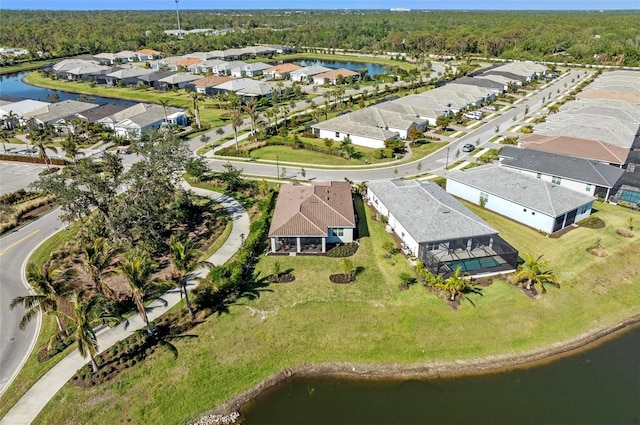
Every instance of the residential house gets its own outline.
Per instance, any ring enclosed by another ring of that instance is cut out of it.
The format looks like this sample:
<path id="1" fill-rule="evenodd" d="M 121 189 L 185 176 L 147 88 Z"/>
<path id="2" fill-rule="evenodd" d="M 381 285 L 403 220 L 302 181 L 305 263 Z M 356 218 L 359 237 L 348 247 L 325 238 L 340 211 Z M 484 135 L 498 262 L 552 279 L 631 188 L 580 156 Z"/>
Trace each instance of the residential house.
<path id="1" fill-rule="evenodd" d="M 229 81 L 233 80 L 233 77 L 230 77 L 213 75 L 199 79 L 187 84 L 186 87 L 187 90 L 194 91 L 201 94 L 210 96 L 214 95 L 214 87 Z"/>
<path id="2" fill-rule="evenodd" d="M 317 65 L 314 65 L 301 68 L 297 70 L 290 72 L 291 80 L 293 81 L 307 83 L 313 83 L 313 77 L 317 75 L 331 71 L 331 69 L 329 68 Z"/>
<path id="3" fill-rule="evenodd" d="M 218 75 L 225 76 L 230 76 L 233 69 L 240 68 L 248 64 L 247 63 L 239 60 L 235 60 L 229 62 L 223 61 L 219 64 L 211 67 L 211 72 L 212 72 Z"/>
<path id="4" fill-rule="evenodd" d="M 270 249 L 272 253 L 294 254 L 301 253 L 326 253 L 329 244 L 353 242 L 356 222 L 350 184 L 343 181 L 331 181 L 329 182 L 314 182 L 310 185 L 302 185 L 297 183 L 285 184 L 281 186 L 268 235 L 270 239 Z"/>
<path id="5" fill-rule="evenodd" d="M 367 201 L 375 210 L 379 219 L 385 218 L 388 230 L 394 232 L 402 242 L 403 251 L 419 258 L 432 273 L 447 276 L 459 268 L 464 272 L 474 276 L 508 272 L 513 271 L 517 266 L 518 252 L 499 236 L 498 232 L 480 218 L 434 183 L 423 181 L 386 180 L 367 182 Z"/>
<path id="6" fill-rule="evenodd" d="M 268 79 L 289 79 L 292 72 L 302 69 L 302 67 L 292 63 L 284 63 L 265 69 L 262 74 Z"/>
<path id="7" fill-rule="evenodd" d="M 174 61 L 167 64 L 169 70 L 174 71 L 185 71 L 188 67 L 204 62 L 204 60 L 198 58 L 186 57 L 188 58 L 183 58 L 179 60 Z"/>
<path id="8" fill-rule="evenodd" d="M 20 101 L 8 103 L 0 105 L 0 118 L 4 119 L 3 118 L 11 114 L 16 116 L 15 121 L 13 124 L 15 126 L 22 122 L 23 124 L 22 118 L 24 115 L 47 106 L 51 103 L 28 99 Z"/>
<path id="9" fill-rule="evenodd" d="M 152 128 L 158 128 L 167 124 L 171 124 L 183 126 L 187 124 L 187 120 L 184 108 L 164 107 L 160 105 L 150 104 L 138 104 L 117 113 L 112 116 L 99 121 L 108 126 L 112 125 L 115 135 L 129 139 L 138 138 L 146 131 Z"/>
<path id="10" fill-rule="evenodd" d="M 350 81 L 355 78 L 359 77 L 359 73 L 345 68 L 338 69 L 333 69 L 313 76 L 313 80 L 314 84 L 321 85 L 329 84 L 334 85 L 339 84 L 340 80 L 346 81 Z"/>
<path id="11" fill-rule="evenodd" d="M 529 176 L 507 168 L 490 165 L 486 165 L 461 171 L 455 171 L 448 174 L 446 187 L 448 192 L 453 195 L 484 207 L 535 229 L 549 233 L 553 233 L 590 216 L 594 198 L 585 193 L 581 193 L 544 180 Z"/>
<path id="12" fill-rule="evenodd" d="M 547 135 L 532 133 L 522 135 L 518 140 L 519 147 L 587 159 L 600 162 L 622 168 L 625 164 L 630 150 L 616 145 L 595 140 L 576 138 L 577 137 Z"/>
<path id="13" fill-rule="evenodd" d="M 159 80 L 158 80 L 154 86 L 155 89 L 161 91 L 167 91 L 175 89 L 182 89 L 186 87 L 186 85 L 201 78 L 201 76 L 196 75 L 189 73 L 175 73 Z"/>
<path id="14" fill-rule="evenodd" d="M 217 73 L 216 68 L 228 64 L 228 62 L 218 59 L 210 59 L 202 62 L 196 63 L 187 67 L 187 71 L 194 73 L 200 73 L 204 74 L 209 73 Z"/>
<path id="15" fill-rule="evenodd" d="M 59 131 L 66 129 L 69 120 L 79 113 L 89 110 L 98 106 L 97 104 L 72 100 L 66 100 L 47 105 L 24 114 L 22 117 L 25 122 L 33 118 L 37 124 L 41 126 L 45 124 L 51 124 Z"/>
<path id="16" fill-rule="evenodd" d="M 149 61 L 158 59 L 162 58 L 162 53 L 158 51 L 151 49 L 141 49 L 136 52 L 139 61 Z"/>
<path id="17" fill-rule="evenodd" d="M 240 79 L 233 79 L 210 88 L 210 92 L 212 96 L 219 93 L 227 93 L 232 92 L 242 96 L 244 100 L 253 99 L 263 97 L 270 98 L 275 90 L 280 90 L 275 83 L 263 82 L 246 78 L 242 78 Z"/>
<path id="18" fill-rule="evenodd" d="M 253 63 L 248 63 L 238 67 L 232 68 L 230 71 L 232 76 L 237 78 L 252 77 L 256 77 L 262 75 L 263 70 L 267 69 L 272 66 L 261 62 L 255 62 Z"/>
<path id="19" fill-rule="evenodd" d="M 624 173 L 623 169 L 599 162 L 587 159 L 528 149 L 524 149 L 511 146 L 504 146 L 500 153 L 500 166 L 515 170 L 526 175 L 550 182 L 578 192 L 608 200 L 612 190 Z"/>
<path id="20" fill-rule="evenodd" d="M 81 59 L 65 59 L 53 65 L 50 72 L 56 75 L 57 79 L 81 80 L 84 75 L 94 74 L 94 73 L 107 71 L 111 72 L 112 67 L 100 65 L 94 61 L 90 61 Z"/>
<path id="21" fill-rule="evenodd" d="M 154 72 L 145 75 L 141 75 L 136 78 L 136 86 L 139 87 L 145 86 L 151 88 L 156 88 L 159 81 L 165 78 L 174 74 L 174 72 L 168 71 L 155 71 L 151 70 Z"/>
<path id="22" fill-rule="evenodd" d="M 139 77 L 147 75 L 154 73 L 154 71 L 150 69 L 136 68 L 123 68 L 111 73 L 105 75 L 106 85 L 111 87 L 118 86 L 123 86 L 127 87 L 132 86 L 137 86 L 139 81 Z"/>

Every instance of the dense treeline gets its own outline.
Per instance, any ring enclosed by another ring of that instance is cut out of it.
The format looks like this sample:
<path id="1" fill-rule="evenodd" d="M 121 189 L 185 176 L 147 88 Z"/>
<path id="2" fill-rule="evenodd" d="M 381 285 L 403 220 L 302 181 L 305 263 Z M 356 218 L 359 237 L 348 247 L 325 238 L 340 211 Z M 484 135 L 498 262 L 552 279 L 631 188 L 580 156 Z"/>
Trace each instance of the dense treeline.
<path id="1" fill-rule="evenodd" d="M 494 12 L 417 11 L 408 13 L 394 13 L 383 11 L 306 11 L 302 12 L 268 11 L 237 11 L 181 10 L 182 29 L 209 28 L 231 28 L 235 30 L 222 36 L 188 35 L 181 41 L 164 34 L 164 30 L 177 28 L 175 11 L 21 11 L 3 10 L 0 31 L 0 45 L 25 48 L 33 52 L 41 51 L 50 57 L 150 47 L 171 54 L 246 46 L 256 43 L 269 43 L 357 50 L 368 53 L 385 51 L 404 52 L 411 56 L 430 54 L 474 55 L 496 57 L 626 65 L 640 65 L 640 11 L 574 12 Z"/>

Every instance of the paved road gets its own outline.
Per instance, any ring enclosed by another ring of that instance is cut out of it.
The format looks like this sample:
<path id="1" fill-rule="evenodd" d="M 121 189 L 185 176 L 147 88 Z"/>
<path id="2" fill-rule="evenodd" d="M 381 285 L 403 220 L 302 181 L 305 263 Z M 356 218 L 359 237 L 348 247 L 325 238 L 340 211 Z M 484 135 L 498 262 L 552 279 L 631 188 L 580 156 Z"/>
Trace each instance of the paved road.
<path id="1" fill-rule="evenodd" d="M 26 260 L 37 246 L 52 235 L 64 227 L 58 218 L 61 210 L 55 210 L 45 216 L 5 236 L 0 239 L 0 394 L 2 394 L 13 376 L 20 370 L 31 350 L 39 331 L 40 319 L 34 320 L 22 331 L 18 328 L 18 324 L 24 314 L 22 308 L 17 308 L 13 311 L 9 311 L 9 304 L 12 299 L 29 293 L 26 283 L 23 279 Z"/>
<path id="2" fill-rule="evenodd" d="M 88 362 L 88 358 L 83 358 L 77 351 L 73 351 L 42 377 L 16 404 L 0 421 L 0 425 L 19 425 L 31 423 L 59 390 L 75 373 L 78 369 Z M 247 213 L 237 201 L 225 195 L 200 189 L 194 188 L 192 190 L 199 195 L 208 197 L 217 201 L 229 212 L 233 225 L 232 230 L 227 240 L 219 250 L 207 260 L 215 265 L 222 265 L 231 258 L 241 246 L 244 237 L 249 234 L 250 221 Z M 135 330 L 143 328 L 145 324 L 137 314 L 130 319 L 128 324 L 122 324 L 111 329 L 104 329 L 98 333 L 99 352 L 106 350 L 118 341 L 131 335 Z M 147 307 L 149 320 L 153 320 L 167 311 L 181 300 L 179 288 L 169 291 Z M 198 274 L 203 275 L 207 272 L 203 269 Z"/>
<path id="3" fill-rule="evenodd" d="M 559 78 L 533 96 L 526 98 L 512 109 L 503 113 L 478 128 L 469 131 L 465 136 L 453 140 L 445 147 L 425 158 L 416 160 L 400 165 L 391 165 L 369 169 L 342 167 L 308 168 L 316 166 L 312 164 L 302 164 L 292 165 L 284 163 L 279 163 L 280 170 L 286 166 L 288 178 L 299 178 L 300 168 L 305 167 L 307 179 L 330 180 L 341 180 L 345 178 L 358 182 L 399 177 L 409 177 L 424 173 L 444 175 L 446 166 L 458 160 L 473 160 L 469 155 L 461 152 L 456 158 L 455 153 L 466 143 L 475 144 L 479 138 L 479 148 L 491 146 L 490 139 L 516 124 L 524 117 L 526 105 L 529 107 L 527 116 L 531 116 L 553 97 L 561 95 L 565 89 L 564 84 L 571 85 L 570 81 L 579 73 L 582 79 L 586 78 L 586 73 L 582 71 L 572 71 Z M 252 175 L 274 178 L 278 178 L 277 165 L 272 161 L 238 161 L 236 166 L 243 169 L 244 173 Z M 230 161 L 225 158 L 216 159 L 209 159 L 209 167 L 214 170 L 222 170 L 222 165 Z M 418 163 L 422 164 L 420 172 L 418 172 Z M 574 84 L 579 83 L 577 77 Z M 518 118 L 513 122 L 514 116 Z M 497 134 L 496 127 L 500 130 Z"/>

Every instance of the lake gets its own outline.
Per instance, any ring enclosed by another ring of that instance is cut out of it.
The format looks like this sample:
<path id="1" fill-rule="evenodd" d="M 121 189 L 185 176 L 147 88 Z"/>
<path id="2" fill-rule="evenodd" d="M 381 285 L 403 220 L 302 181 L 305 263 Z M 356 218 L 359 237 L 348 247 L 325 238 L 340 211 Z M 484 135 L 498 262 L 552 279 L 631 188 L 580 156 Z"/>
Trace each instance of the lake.
<path id="1" fill-rule="evenodd" d="M 486 375 L 404 381 L 396 380 L 376 381 L 332 378 L 290 379 L 247 405 L 241 411 L 244 425 L 267 424 L 466 424 L 640 424 L 640 325 L 635 327 L 591 349 L 538 366 Z"/>
<path id="2" fill-rule="evenodd" d="M 362 62 L 336 61 L 320 60 L 303 60 L 296 62 L 301 66 L 305 67 L 315 65 L 322 66 L 333 69 L 345 68 L 356 72 L 360 69 L 366 68 L 368 71 L 368 75 L 372 77 L 379 74 L 389 74 L 390 72 L 388 68 L 384 65 L 374 63 Z"/>
<path id="3" fill-rule="evenodd" d="M 77 100 L 80 95 L 61 91 L 48 89 L 34 86 L 24 83 L 21 79 L 28 73 L 18 73 L 16 74 L 9 74 L 0 76 L 0 98 L 13 102 L 25 99 L 30 99 L 51 102 L 66 100 Z M 85 96 L 84 101 L 100 104 L 105 104 L 109 103 L 119 105 L 132 106 L 138 102 L 135 102 L 96 96 Z M 59 100 L 53 100 L 57 96 Z"/>

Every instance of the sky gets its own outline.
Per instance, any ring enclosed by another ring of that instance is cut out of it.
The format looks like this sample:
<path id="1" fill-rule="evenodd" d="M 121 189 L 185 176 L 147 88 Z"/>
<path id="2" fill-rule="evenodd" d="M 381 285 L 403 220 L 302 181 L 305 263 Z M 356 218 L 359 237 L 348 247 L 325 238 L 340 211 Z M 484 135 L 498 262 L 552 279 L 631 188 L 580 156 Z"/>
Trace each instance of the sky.
<path id="1" fill-rule="evenodd" d="M 477 0 L 451 0 L 445 1 L 405 0 L 352 0 L 348 2 L 341 0 L 325 0 L 316 2 L 305 0 L 241 0 L 179 0 L 179 9 L 307 9 L 311 8 L 320 9 L 344 9 L 347 3 L 350 9 L 384 9 L 395 8 L 465 10 L 599 10 L 640 9 L 640 0 Z M 98 1 L 74 0 L 0 0 L 0 9 L 79 10 L 150 10 L 175 9 L 175 0 L 118 0 Z"/>

